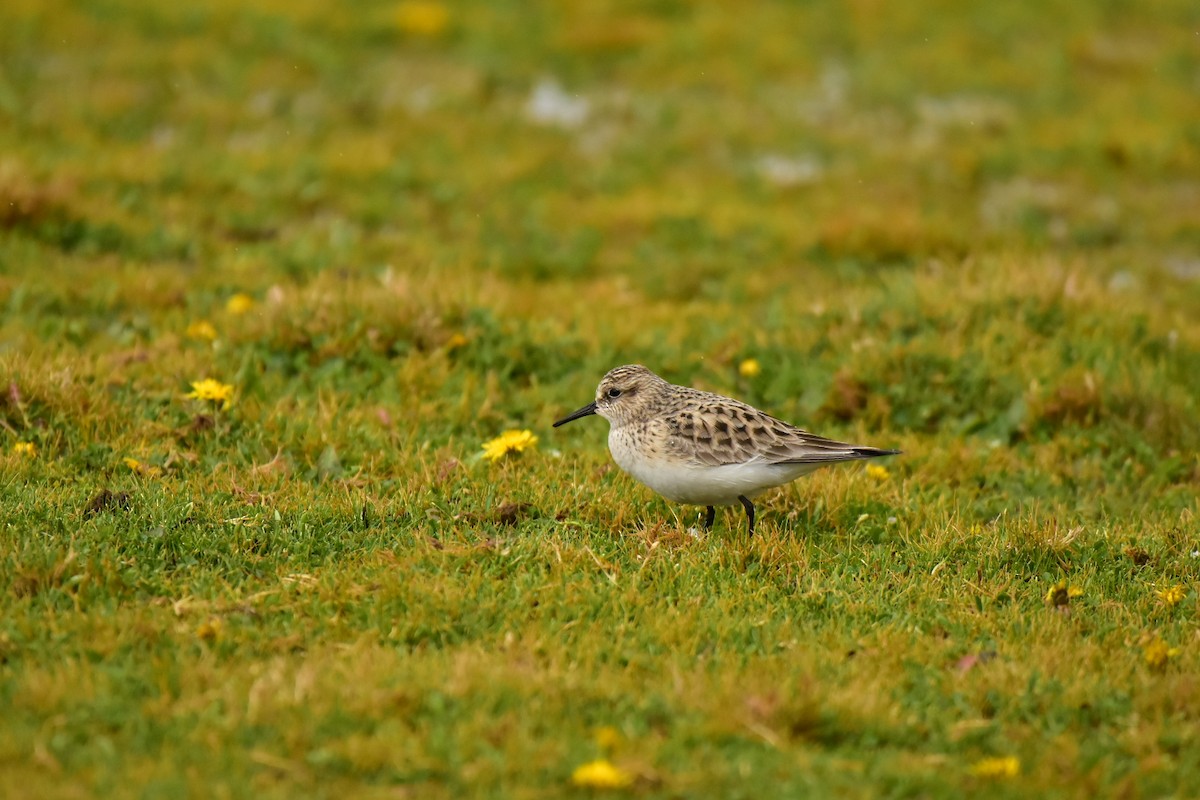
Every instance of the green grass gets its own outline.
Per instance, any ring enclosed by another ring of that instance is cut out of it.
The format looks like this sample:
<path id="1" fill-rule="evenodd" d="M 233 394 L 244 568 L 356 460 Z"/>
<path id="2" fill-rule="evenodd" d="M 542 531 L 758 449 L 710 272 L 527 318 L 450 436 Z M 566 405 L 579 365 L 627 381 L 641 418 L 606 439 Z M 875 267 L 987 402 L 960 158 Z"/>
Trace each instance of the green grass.
<path id="1" fill-rule="evenodd" d="M 962 4 L 454 3 L 440 35 L 404 31 L 397 4 L 215 0 L 190 7 L 122 0 L 17 0 L 0 13 L 0 788 L 21 797 L 573 796 L 572 770 L 604 755 L 634 780 L 613 794 L 644 797 L 1193 796 L 1200 792 L 1200 506 L 1200 159 L 1195 2 Z M 734 395 L 823 434 L 904 451 L 883 476 L 852 467 L 824 471 L 761 499 L 759 535 L 746 539 L 740 509 L 722 510 L 712 535 L 690 537 L 699 510 L 669 505 L 611 466 L 600 419 L 553 431 L 550 422 L 587 401 L 607 368 L 641 362 L 673 381 Z M 577 127 L 530 120 L 529 97 L 548 78 L 590 104 Z M 533 430 L 538 448 L 495 464 L 478 459 L 481 443 L 510 428 Z M 235 387 L 228 410 L 183 396 L 206 376 Z M 1017 758 L 1017 775 L 977 776 L 981 759 Z M 1083 591 L 1061 607 L 1045 600 L 1059 581 Z M 1146 658 L 1161 643 L 1174 654 L 1158 667 Z M 240 292 L 254 301 L 244 314 L 227 305 Z"/>

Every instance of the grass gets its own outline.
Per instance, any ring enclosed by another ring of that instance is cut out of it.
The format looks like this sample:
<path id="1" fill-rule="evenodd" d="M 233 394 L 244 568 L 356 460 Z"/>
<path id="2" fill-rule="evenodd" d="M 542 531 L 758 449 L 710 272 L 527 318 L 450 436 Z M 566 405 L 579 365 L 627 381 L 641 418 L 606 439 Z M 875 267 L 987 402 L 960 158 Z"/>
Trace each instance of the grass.
<path id="1" fill-rule="evenodd" d="M 1195 3 L 902 4 L 454 3 L 211 2 L 190 7 L 119 0 L 18 0 L 0 11 L 0 727 L 0 793 L 9 796 L 573 796 L 575 768 L 605 757 L 630 781 L 613 793 L 644 797 L 955 796 L 1190 796 L 1199 792 L 1200 601 L 1200 283 L 1195 216 L 1200 180 Z M 711 536 L 690 537 L 699 510 L 668 505 L 611 466 L 599 419 L 552 431 L 550 422 L 587 401 L 607 368 L 640 361 L 672 380 L 735 395 L 827 435 L 905 451 L 881 472 L 831 468 L 761 499 L 759 535 L 747 540 L 738 510 L 722 511 Z M 509 429 L 531 429 L 538 447 L 491 464 L 480 445 Z M 205 377 L 232 387 L 231 405 L 185 397 Z"/>

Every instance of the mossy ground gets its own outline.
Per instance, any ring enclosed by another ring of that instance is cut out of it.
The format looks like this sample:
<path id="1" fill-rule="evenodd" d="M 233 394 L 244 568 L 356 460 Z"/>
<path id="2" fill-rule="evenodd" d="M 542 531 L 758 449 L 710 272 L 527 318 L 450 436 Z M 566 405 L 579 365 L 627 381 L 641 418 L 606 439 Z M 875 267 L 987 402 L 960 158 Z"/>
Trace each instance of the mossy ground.
<path id="1" fill-rule="evenodd" d="M 0 787 L 4 796 L 570 796 L 573 769 L 603 754 L 634 780 L 622 793 L 647 797 L 932 796 L 1191 796 L 1200 792 L 1200 457 L 1200 131 L 1196 3 L 685 3 L 376 3 L 9 0 L 0 11 Z M 735 395 L 826 435 L 905 450 L 883 473 L 830 469 L 762 499 L 759 535 L 746 538 L 739 512 L 722 512 L 711 535 L 692 537 L 698 510 L 668 505 L 610 466 L 599 419 L 552 431 L 550 421 L 586 402 L 608 367 L 640 361 L 672 380 Z M 535 432 L 538 448 L 495 464 L 476 459 L 482 443 L 511 427 Z M 183 395 L 208 376 L 234 388 L 227 410 Z M 976 775 L 981 760 L 1010 757 L 1017 774 Z"/>

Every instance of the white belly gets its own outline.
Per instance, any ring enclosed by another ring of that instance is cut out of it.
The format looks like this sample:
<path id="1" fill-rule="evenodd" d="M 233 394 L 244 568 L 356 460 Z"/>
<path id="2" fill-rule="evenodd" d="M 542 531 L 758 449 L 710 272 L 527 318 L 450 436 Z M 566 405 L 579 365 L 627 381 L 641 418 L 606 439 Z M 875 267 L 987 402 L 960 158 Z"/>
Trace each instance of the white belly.
<path id="1" fill-rule="evenodd" d="M 609 440 L 610 451 L 618 466 L 636 479 L 667 499 L 677 502 L 696 505 L 735 505 L 739 496 L 751 498 L 767 489 L 782 485 L 819 468 L 819 464 L 774 465 L 762 462 L 750 462 L 717 466 L 699 466 L 677 461 L 663 454 L 648 454 L 641 448 L 636 447 L 623 436 L 610 433 Z"/>

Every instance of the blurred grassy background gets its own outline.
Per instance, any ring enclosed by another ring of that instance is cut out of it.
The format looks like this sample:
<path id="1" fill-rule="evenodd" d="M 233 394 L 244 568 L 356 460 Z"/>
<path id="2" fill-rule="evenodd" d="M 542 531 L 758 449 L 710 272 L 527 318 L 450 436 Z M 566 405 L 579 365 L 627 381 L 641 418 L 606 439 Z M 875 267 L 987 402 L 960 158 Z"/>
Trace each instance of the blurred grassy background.
<path id="1" fill-rule="evenodd" d="M 3 613 L 0 617 L 0 787 L 15 795 L 564 795 L 577 765 L 604 755 L 645 796 L 1196 793 L 1200 774 L 1186 744 L 1197 736 L 1200 437 L 1200 12 L 1194 2 L 843 3 L 280 3 L 9 0 L 0 11 L 0 484 Z M 832 470 L 764 499 L 762 536 L 747 542 L 731 514 L 703 541 L 686 536 L 695 511 L 668 505 L 609 467 L 602 422 L 551 432 L 549 421 L 587 401 L 608 367 L 640 361 L 671 380 L 736 395 L 823 434 L 906 450 L 884 476 Z M 538 449 L 494 465 L 476 460 L 481 443 L 508 428 L 532 429 Z M 205 376 L 234 387 L 228 410 L 183 397 Z"/>

